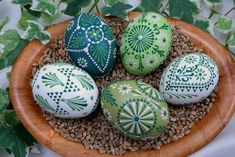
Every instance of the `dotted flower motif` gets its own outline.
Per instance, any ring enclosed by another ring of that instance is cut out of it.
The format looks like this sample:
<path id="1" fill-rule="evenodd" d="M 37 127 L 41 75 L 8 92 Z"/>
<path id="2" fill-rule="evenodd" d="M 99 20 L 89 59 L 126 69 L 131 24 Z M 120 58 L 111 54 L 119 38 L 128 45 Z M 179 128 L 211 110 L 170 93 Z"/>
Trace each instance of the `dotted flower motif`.
<path id="1" fill-rule="evenodd" d="M 97 42 L 101 40 L 102 38 L 102 32 L 99 28 L 95 27 L 90 27 L 87 31 L 88 39 L 90 39 L 90 41 L 94 41 Z"/>
<path id="2" fill-rule="evenodd" d="M 158 44 L 162 47 L 167 48 L 169 47 L 169 41 L 168 43 L 169 37 L 166 33 L 160 33 L 157 37 Z"/>
<path id="3" fill-rule="evenodd" d="M 154 68 L 157 66 L 158 60 L 157 56 L 155 55 L 150 55 L 150 56 L 145 58 L 144 61 L 144 62 L 147 67 Z"/>
<path id="4" fill-rule="evenodd" d="M 117 86 L 117 84 L 112 84 L 110 87 L 113 89 L 115 89 Z"/>
<path id="5" fill-rule="evenodd" d="M 185 62 L 189 64 L 192 64 L 196 62 L 197 60 L 195 56 L 188 56 L 185 58 Z"/>
<path id="6" fill-rule="evenodd" d="M 118 88 L 120 94 L 121 93 L 123 95 L 129 94 L 130 91 L 131 93 L 131 89 L 132 89 L 129 84 L 122 84 L 124 85 L 120 85 Z"/>
<path id="7" fill-rule="evenodd" d="M 78 60 L 78 65 L 82 67 L 82 68 L 86 68 L 87 66 L 87 61 L 83 58 L 78 58 L 77 62 Z"/>
<path id="8" fill-rule="evenodd" d="M 161 111 L 161 117 L 164 121 L 168 121 L 169 116 L 168 109 L 165 107 L 163 107 Z"/>
<path id="9" fill-rule="evenodd" d="M 112 117 L 111 113 L 107 110 L 109 109 L 103 108 L 103 112 L 106 118 L 110 121 L 111 121 Z"/>
<path id="10" fill-rule="evenodd" d="M 206 71 L 201 68 L 198 68 L 195 72 L 195 73 L 196 80 L 200 80 L 201 81 L 206 79 L 204 78 L 208 75 L 204 72 Z"/>
<path id="11" fill-rule="evenodd" d="M 131 70 L 134 70 L 138 68 L 137 62 L 133 59 L 132 58 L 128 58 L 126 61 L 126 63 L 127 67 Z"/>

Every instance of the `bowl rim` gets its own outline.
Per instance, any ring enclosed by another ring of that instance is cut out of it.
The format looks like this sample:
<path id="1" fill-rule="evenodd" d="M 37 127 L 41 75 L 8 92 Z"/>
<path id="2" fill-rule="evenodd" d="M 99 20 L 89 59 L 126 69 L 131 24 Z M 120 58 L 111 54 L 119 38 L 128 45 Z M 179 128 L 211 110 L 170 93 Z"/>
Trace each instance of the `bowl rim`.
<path id="1" fill-rule="evenodd" d="M 186 156 L 198 150 L 207 144 L 221 132 L 229 121 L 235 111 L 235 80 L 235 63 L 225 48 L 215 39 L 207 33 L 192 25 L 176 19 L 167 18 L 171 25 L 179 27 L 182 33 L 187 35 L 192 40 L 196 46 L 201 48 L 212 58 L 216 61 L 220 72 L 220 78 L 219 85 L 227 87 L 226 83 L 230 83 L 229 93 L 233 96 L 225 101 L 228 101 L 227 108 L 220 111 L 217 106 L 212 108 L 211 112 L 193 126 L 192 133 L 177 141 L 161 146 L 161 150 L 143 150 L 135 152 L 129 152 L 124 154 L 123 156 L 137 156 L 142 157 L 146 156 L 146 152 L 151 156 L 172 156 L 173 151 L 175 156 Z M 82 144 L 68 141 L 53 130 L 49 125 L 44 117 L 42 116 L 40 108 L 34 103 L 30 83 L 24 82 L 31 79 L 31 75 L 28 77 L 30 69 L 32 70 L 32 66 L 28 67 L 30 63 L 34 63 L 35 58 L 39 58 L 50 43 L 44 46 L 39 41 L 35 39 L 28 44 L 23 50 L 17 59 L 13 67 L 10 80 L 10 95 L 13 106 L 20 120 L 26 128 L 38 141 L 54 151 L 64 156 L 79 156 L 83 157 L 98 156 L 103 156 L 108 157 L 113 155 L 107 154 L 100 154 L 95 150 L 86 150 Z M 53 39 L 55 39 L 59 36 L 63 35 L 63 32 L 58 32 L 58 30 L 64 30 L 65 26 L 68 24 L 69 20 L 55 25 L 46 30 L 51 34 Z M 139 15 L 140 13 L 132 12 L 128 14 L 131 19 Z M 207 124 L 205 127 L 202 123 Z M 223 101 L 219 99 L 218 102 Z M 214 118 L 211 118 L 213 114 Z"/>

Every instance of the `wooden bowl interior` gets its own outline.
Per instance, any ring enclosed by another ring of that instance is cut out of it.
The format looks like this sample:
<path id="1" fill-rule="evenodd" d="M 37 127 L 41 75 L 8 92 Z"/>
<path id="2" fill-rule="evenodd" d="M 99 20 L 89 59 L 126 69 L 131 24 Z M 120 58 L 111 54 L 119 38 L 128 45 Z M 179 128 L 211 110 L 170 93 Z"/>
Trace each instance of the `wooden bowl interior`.
<path id="1" fill-rule="evenodd" d="M 187 35 L 194 43 L 198 47 L 203 49 L 205 53 L 215 60 L 219 69 L 220 77 L 218 86 L 219 88 L 215 104 L 209 114 L 208 114 L 194 125 L 191 133 L 178 141 L 162 146 L 160 150 L 143 150 L 135 152 L 129 152 L 123 155 L 126 157 L 136 157 L 134 156 L 142 157 L 151 156 L 170 157 L 168 156 L 180 157 L 188 155 L 196 151 L 210 142 L 227 124 L 234 112 L 235 108 L 235 64 L 223 46 L 212 37 L 198 28 L 189 24 L 173 19 L 169 19 L 170 24 L 178 26 L 181 30 L 183 34 Z M 71 157 L 75 156 L 84 157 L 110 157 L 110 154 L 101 154 L 94 150 L 86 150 L 82 144 L 68 141 L 62 137 L 51 128 L 48 123 L 42 115 L 40 108 L 35 103 L 33 100 L 32 91 L 30 84 L 33 63 L 37 63 L 45 50 L 51 44 L 43 45 L 38 41 L 34 40 L 27 45 L 27 46 L 19 56 L 13 68 L 10 83 L 10 93 L 13 105 L 20 120 L 33 136 L 40 142 L 49 148 L 63 156 Z M 69 21 L 65 21 L 50 28 L 48 30 L 54 39 L 64 35 L 64 31 Z M 132 19 L 140 14 L 138 13 L 130 13 L 130 19 Z"/>

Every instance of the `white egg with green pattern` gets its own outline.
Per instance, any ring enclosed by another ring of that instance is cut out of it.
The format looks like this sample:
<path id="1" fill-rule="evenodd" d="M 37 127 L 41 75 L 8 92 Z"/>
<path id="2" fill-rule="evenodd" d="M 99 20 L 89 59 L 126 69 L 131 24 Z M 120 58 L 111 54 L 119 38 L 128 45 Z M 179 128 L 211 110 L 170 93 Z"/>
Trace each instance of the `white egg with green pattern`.
<path id="1" fill-rule="evenodd" d="M 168 102 L 172 104 L 179 105 L 185 105 L 202 101 L 205 98 L 209 96 L 216 86 L 218 82 L 219 77 L 219 73 L 218 68 L 215 62 L 208 56 L 202 53 L 193 53 L 191 54 L 183 55 L 175 59 L 165 70 L 161 78 L 160 85 L 160 91 L 166 100 Z"/>
<path id="2" fill-rule="evenodd" d="M 73 65 L 65 63 L 52 63 L 54 64 L 49 64 L 43 67 L 37 71 L 33 78 L 32 83 L 32 90 L 35 101 L 39 104 L 40 107 L 58 117 L 67 118 L 79 118 L 87 116 L 95 110 L 98 103 L 98 89 L 95 82 L 89 74 L 83 70 Z"/>

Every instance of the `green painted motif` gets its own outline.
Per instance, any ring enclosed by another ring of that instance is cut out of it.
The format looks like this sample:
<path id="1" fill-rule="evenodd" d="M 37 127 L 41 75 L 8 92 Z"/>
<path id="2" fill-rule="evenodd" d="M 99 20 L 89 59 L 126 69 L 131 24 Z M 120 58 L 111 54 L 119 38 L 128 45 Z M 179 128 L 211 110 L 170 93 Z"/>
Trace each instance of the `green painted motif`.
<path id="1" fill-rule="evenodd" d="M 63 82 L 59 79 L 55 73 L 49 72 L 50 73 L 46 73 L 43 77 L 42 75 L 43 83 L 46 85 L 44 86 L 48 86 L 52 88 L 53 87 L 58 85 L 63 86 L 64 86 Z"/>
<path id="2" fill-rule="evenodd" d="M 35 95 L 36 99 L 36 100 L 40 105 L 41 106 L 46 110 L 49 111 L 54 111 L 55 110 L 48 102 L 48 101 L 41 96 L 39 95 Z"/>
<path id="3" fill-rule="evenodd" d="M 64 99 L 60 100 L 62 101 L 69 105 L 69 106 L 73 111 L 76 110 L 80 111 L 84 109 L 87 105 L 87 102 L 83 97 L 77 96 L 76 97 L 68 99 Z"/>
<path id="4" fill-rule="evenodd" d="M 83 117 L 89 114 L 94 111 L 97 106 L 98 98 L 99 92 L 98 94 L 98 89 L 94 81 L 90 75 L 81 69 L 73 65 L 64 63 L 55 63 L 53 64 L 49 64 L 45 66 L 38 71 L 34 77 L 32 82 L 33 92 L 34 97 L 40 106 L 56 116 L 64 118 L 78 118 Z"/>
<path id="5" fill-rule="evenodd" d="M 170 26 L 165 18 L 159 14 L 150 12 L 144 13 L 138 17 L 134 19 L 134 21 L 130 23 L 124 32 L 123 37 L 121 41 L 121 57 L 122 63 L 125 69 L 132 74 L 137 75 L 143 75 L 148 73 L 154 70 L 165 60 L 169 53 L 171 47 L 172 37 L 172 31 Z"/>
<path id="6" fill-rule="evenodd" d="M 91 81 L 91 78 L 86 75 L 74 75 L 73 73 L 73 76 L 79 80 L 83 88 L 87 89 L 85 90 L 90 90 L 94 89 L 94 87 Z"/>
<path id="7" fill-rule="evenodd" d="M 149 85 L 142 82 L 137 81 L 133 80 L 118 80 L 111 83 L 105 86 L 101 94 L 101 106 L 103 110 L 105 116 L 113 127 L 117 128 L 119 130 L 124 134 L 131 138 L 138 139 L 146 139 L 155 137 L 160 135 L 163 131 L 159 131 L 159 127 L 167 127 L 168 119 L 169 115 L 167 103 L 164 100 L 164 99 L 159 92 Z M 154 97 L 151 95 L 155 95 Z"/>
<path id="8" fill-rule="evenodd" d="M 201 53 L 190 54 L 181 56 L 176 59 L 167 67 L 162 76 L 160 84 L 160 91 L 168 102 L 175 104 L 186 104 L 200 101 L 209 95 L 215 87 L 218 81 L 219 76 L 217 67 L 214 61 L 206 55 Z"/>

